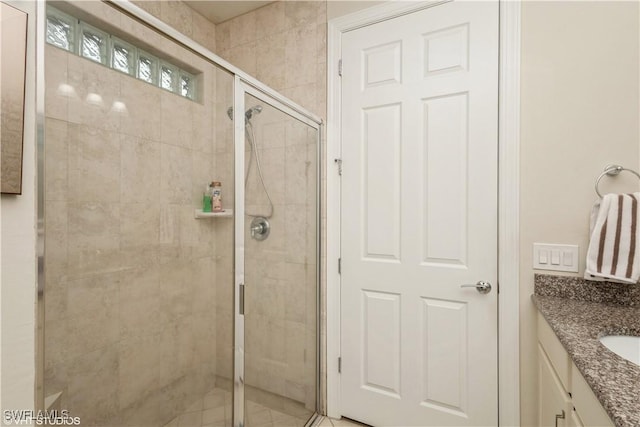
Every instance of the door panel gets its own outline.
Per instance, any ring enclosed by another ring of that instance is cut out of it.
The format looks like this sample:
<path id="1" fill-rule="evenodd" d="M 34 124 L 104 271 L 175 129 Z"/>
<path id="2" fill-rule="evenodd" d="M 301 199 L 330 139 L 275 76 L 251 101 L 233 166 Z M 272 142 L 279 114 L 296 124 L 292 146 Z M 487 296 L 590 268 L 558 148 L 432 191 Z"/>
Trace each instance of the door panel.
<path id="1" fill-rule="evenodd" d="M 425 195 L 422 206 L 424 222 L 422 239 L 424 253 L 422 262 L 435 266 L 452 265 L 465 266 L 467 257 L 467 198 L 468 194 L 467 171 L 468 137 L 467 133 L 468 117 L 468 93 L 425 99 L 423 105 L 424 140 L 422 144 L 425 151 L 424 161 L 421 171 L 424 177 Z"/>
<path id="2" fill-rule="evenodd" d="M 423 298 L 423 344 L 422 353 L 423 371 L 422 384 L 424 392 L 421 405 L 447 411 L 457 411 L 461 414 L 465 414 L 468 389 L 466 382 L 467 378 L 468 345 L 467 326 L 467 304 L 463 302 Z"/>
<path id="3" fill-rule="evenodd" d="M 365 329 L 363 335 L 364 343 L 361 363 L 363 368 L 363 383 L 365 387 L 377 392 L 394 396 L 399 396 L 400 385 L 400 296 L 395 294 L 367 291 L 362 291 L 364 318 L 363 326 Z"/>
<path id="4" fill-rule="evenodd" d="M 497 167 L 498 2 L 451 2 L 345 33 L 342 39 L 342 163 L 342 346 L 342 415 L 374 425 L 409 425 L 432 426 L 497 424 Z M 471 288 L 460 288 L 461 284 L 474 284 L 481 279 L 493 283 L 494 291 L 484 295 Z"/>
<path id="5" fill-rule="evenodd" d="M 363 170 L 364 207 L 363 212 L 366 231 L 362 236 L 363 257 L 372 260 L 380 259 L 393 260 L 400 260 L 400 154 L 401 132 L 400 124 L 401 112 L 399 104 L 364 109 L 362 113 L 362 120 L 364 128 L 363 151 Z M 381 203 L 380 194 L 386 194 L 390 203 Z M 380 174 L 383 169 L 386 174 Z"/>

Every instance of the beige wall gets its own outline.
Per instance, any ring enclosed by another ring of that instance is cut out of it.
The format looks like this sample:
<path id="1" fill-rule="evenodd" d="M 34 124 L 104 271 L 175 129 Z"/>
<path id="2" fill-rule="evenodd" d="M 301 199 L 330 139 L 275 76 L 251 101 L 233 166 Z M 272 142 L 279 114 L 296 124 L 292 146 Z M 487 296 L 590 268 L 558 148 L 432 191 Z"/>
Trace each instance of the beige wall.
<path id="1" fill-rule="evenodd" d="M 639 170 L 639 43 L 638 2 L 524 2 L 522 6 L 521 133 L 520 303 L 521 317 L 521 425 L 537 426 L 536 344 L 535 311 L 530 299 L 533 289 L 532 248 L 533 242 L 572 244 L 580 245 L 580 276 L 584 270 L 584 258 L 588 246 L 589 214 L 595 200 L 594 181 L 607 164 L 614 163 Z M 601 186 L 603 190 L 620 191 L 638 191 L 638 182 L 634 176 L 620 176 Z"/>

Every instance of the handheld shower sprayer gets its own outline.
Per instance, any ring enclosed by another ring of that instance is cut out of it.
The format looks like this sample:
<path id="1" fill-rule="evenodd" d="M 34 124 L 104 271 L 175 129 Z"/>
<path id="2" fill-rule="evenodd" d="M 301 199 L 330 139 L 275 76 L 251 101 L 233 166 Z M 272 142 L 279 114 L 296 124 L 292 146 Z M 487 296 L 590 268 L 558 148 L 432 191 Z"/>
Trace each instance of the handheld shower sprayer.
<path id="1" fill-rule="evenodd" d="M 254 222 L 260 220 L 259 225 L 259 230 L 252 225 L 252 237 L 257 240 L 263 240 L 267 238 L 269 234 L 269 224 L 268 219 L 272 217 L 274 210 L 273 202 L 265 185 L 259 153 L 258 146 L 251 120 L 255 115 L 260 114 L 263 110 L 262 105 L 255 105 L 245 111 L 245 131 L 246 139 L 250 146 L 249 155 L 249 159 L 245 174 L 245 188 L 246 188 L 254 159 L 257 168 L 258 176 L 263 189 L 269 202 L 269 214 L 261 215 L 247 212 L 246 215 L 254 218 Z M 230 106 L 227 110 L 228 117 L 232 120 L 234 119 L 234 108 Z"/>
<path id="2" fill-rule="evenodd" d="M 260 104 L 250 108 L 246 110 L 245 115 L 245 117 L 246 121 L 250 121 L 254 114 L 258 114 L 262 112 L 263 108 Z M 234 111 L 232 106 L 227 109 L 227 113 L 230 119 L 233 120 L 233 113 Z"/>

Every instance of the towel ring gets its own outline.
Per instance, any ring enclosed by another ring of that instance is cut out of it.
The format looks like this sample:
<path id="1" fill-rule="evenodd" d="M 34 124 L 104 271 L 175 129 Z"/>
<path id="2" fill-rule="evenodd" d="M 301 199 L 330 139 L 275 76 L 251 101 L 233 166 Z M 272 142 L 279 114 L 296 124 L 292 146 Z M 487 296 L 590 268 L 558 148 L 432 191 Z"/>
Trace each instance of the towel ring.
<path id="1" fill-rule="evenodd" d="M 619 165 L 607 165 L 604 170 L 598 177 L 595 184 L 595 190 L 598 196 L 601 198 L 603 197 L 599 190 L 598 186 L 601 180 L 605 175 L 612 176 L 617 176 L 620 172 L 625 171 L 630 172 L 640 179 L 640 174 L 633 170 L 625 168 Z"/>

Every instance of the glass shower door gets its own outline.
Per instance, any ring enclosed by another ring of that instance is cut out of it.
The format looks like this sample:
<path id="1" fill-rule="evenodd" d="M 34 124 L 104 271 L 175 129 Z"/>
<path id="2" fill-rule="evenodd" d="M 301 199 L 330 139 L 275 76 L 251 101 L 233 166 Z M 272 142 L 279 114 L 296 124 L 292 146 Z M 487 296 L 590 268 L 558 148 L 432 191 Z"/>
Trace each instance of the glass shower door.
<path id="1" fill-rule="evenodd" d="M 237 217 L 236 234 L 242 226 L 242 234 L 244 247 L 235 253 L 244 259 L 235 261 L 243 263 L 243 295 L 238 296 L 245 315 L 240 315 L 244 330 L 242 358 L 243 378 L 242 393 L 236 388 L 236 399 L 243 399 L 244 426 L 276 425 L 281 426 L 303 426 L 316 414 L 318 393 L 318 193 L 317 169 L 319 129 L 274 106 L 258 93 L 245 93 L 242 102 L 236 102 L 237 107 L 244 103 L 241 114 L 236 113 L 236 138 L 242 136 L 240 147 L 236 145 L 236 156 L 242 154 L 244 166 L 241 178 L 236 171 L 237 188 L 244 184 L 244 217 Z"/>

